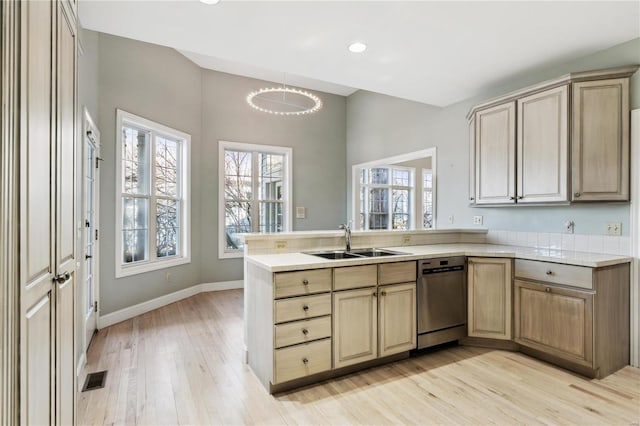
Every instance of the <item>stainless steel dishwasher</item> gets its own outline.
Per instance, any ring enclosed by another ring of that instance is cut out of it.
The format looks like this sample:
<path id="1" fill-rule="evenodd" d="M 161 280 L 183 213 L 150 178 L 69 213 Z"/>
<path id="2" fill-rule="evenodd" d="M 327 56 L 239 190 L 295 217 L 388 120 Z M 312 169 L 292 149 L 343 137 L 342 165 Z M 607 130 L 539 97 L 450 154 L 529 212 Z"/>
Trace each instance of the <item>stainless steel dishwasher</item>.
<path id="1" fill-rule="evenodd" d="M 419 261 L 417 297 L 418 345 L 418 349 L 456 340 L 466 336 L 467 310 L 467 294 L 466 257 L 438 258 Z"/>

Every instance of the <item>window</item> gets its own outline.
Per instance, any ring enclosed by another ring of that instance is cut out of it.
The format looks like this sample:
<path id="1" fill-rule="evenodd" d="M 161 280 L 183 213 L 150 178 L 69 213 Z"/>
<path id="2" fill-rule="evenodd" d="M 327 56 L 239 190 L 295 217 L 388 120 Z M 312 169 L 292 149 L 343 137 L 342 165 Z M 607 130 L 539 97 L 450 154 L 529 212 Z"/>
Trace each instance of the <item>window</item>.
<path id="1" fill-rule="evenodd" d="M 116 278 L 183 264 L 190 262 L 189 229 L 189 218 L 190 204 L 189 193 L 190 135 L 117 109 L 116 184 L 118 188 L 116 202 Z"/>
<path id="2" fill-rule="evenodd" d="M 352 218 L 355 230 L 395 230 L 434 229 L 436 225 L 436 147 L 422 150 L 352 166 Z"/>
<path id="3" fill-rule="evenodd" d="M 412 223 L 413 217 L 411 213 L 414 196 L 414 169 L 401 167 L 373 167 L 371 168 L 362 168 L 360 172 L 360 216 L 359 229 L 372 230 L 397 229 L 404 230 L 413 228 Z"/>
<path id="4" fill-rule="evenodd" d="M 290 204 L 291 184 L 291 148 L 220 141 L 219 150 L 219 179 L 220 231 L 219 258 L 242 257 L 244 248 L 242 234 L 254 232 L 271 233 L 287 231 L 291 229 L 291 208 Z"/>

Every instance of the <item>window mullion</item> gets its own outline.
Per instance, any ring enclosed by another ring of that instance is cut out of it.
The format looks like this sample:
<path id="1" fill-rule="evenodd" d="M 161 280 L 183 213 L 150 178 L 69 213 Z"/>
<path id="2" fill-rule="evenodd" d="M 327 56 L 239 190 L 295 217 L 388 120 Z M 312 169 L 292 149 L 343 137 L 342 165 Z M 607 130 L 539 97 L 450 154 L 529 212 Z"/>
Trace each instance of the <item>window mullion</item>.
<path id="1" fill-rule="evenodd" d="M 260 206 L 258 193 L 259 187 L 259 153 L 255 151 L 252 154 L 252 195 L 251 208 L 252 232 L 260 232 L 259 214 L 259 210 Z"/>
<path id="2" fill-rule="evenodd" d="M 155 166 L 157 136 L 155 132 L 151 131 L 151 137 L 149 163 L 150 176 L 149 183 L 150 187 L 148 188 L 149 194 L 149 209 L 148 213 L 149 233 L 149 260 L 153 262 L 157 260 L 157 249 L 156 245 L 157 239 L 156 232 L 157 234 L 157 224 L 155 219 L 157 212 L 157 198 L 155 194 L 156 182 L 156 164 Z"/>

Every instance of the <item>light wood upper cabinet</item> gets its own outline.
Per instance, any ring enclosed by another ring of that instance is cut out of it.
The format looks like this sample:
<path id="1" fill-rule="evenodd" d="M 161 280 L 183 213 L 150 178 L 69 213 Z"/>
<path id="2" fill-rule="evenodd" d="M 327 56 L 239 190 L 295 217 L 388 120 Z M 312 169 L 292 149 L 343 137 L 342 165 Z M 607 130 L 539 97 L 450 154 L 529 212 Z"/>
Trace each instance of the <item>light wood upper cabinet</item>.
<path id="1" fill-rule="evenodd" d="M 508 102 L 478 111 L 475 116 L 475 155 L 476 159 L 475 178 L 476 191 L 475 192 L 476 204 L 515 203 L 515 133 L 516 129 L 515 116 L 515 102 Z"/>
<path id="2" fill-rule="evenodd" d="M 468 335 L 474 337 L 510 340 L 511 335 L 512 299 L 511 301 L 512 263 L 511 259 L 499 258 L 469 258 L 468 263 Z"/>
<path id="3" fill-rule="evenodd" d="M 475 204 L 476 192 L 476 186 L 475 181 L 476 177 L 475 154 L 475 120 L 473 116 L 469 122 L 468 132 L 469 130 L 469 186 L 468 193 L 469 191 L 469 196 L 468 200 L 470 204 Z"/>
<path id="4" fill-rule="evenodd" d="M 572 201 L 580 201 L 629 200 L 629 77 L 605 80 L 578 82 L 573 84 L 573 131 L 572 140 L 573 144 L 572 161 Z"/>
<path id="5" fill-rule="evenodd" d="M 517 203 L 563 202 L 568 200 L 567 194 L 568 188 L 568 86 L 564 85 L 518 99 L 517 104 Z"/>
<path id="6" fill-rule="evenodd" d="M 374 359 L 378 357 L 377 344 L 377 321 L 378 317 L 377 310 L 378 304 L 376 287 L 333 293 L 333 315 L 334 327 L 333 331 L 334 343 L 334 369 Z"/>
<path id="7" fill-rule="evenodd" d="M 379 340 L 379 357 L 386 356 L 415 349 L 417 344 L 416 315 L 416 285 L 414 281 L 411 283 L 401 284 L 379 287 Z"/>

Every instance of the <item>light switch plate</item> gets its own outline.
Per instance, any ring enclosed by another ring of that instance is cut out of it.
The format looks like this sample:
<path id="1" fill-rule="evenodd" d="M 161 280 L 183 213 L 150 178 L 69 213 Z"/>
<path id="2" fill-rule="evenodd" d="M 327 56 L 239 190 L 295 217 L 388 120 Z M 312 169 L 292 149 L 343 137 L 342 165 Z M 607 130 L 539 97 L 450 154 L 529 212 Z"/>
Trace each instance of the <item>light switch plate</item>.
<path id="1" fill-rule="evenodd" d="M 607 235 L 619 236 L 621 235 L 621 231 L 622 223 L 620 222 L 610 222 L 606 224 L 605 230 Z"/>
<path id="2" fill-rule="evenodd" d="M 475 216 L 473 216 L 473 224 L 478 225 L 482 225 L 483 223 L 483 216 L 479 215 Z"/>
<path id="3" fill-rule="evenodd" d="M 305 219 L 306 217 L 306 208 L 304 207 L 296 207 L 296 218 L 299 219 Z"/>

